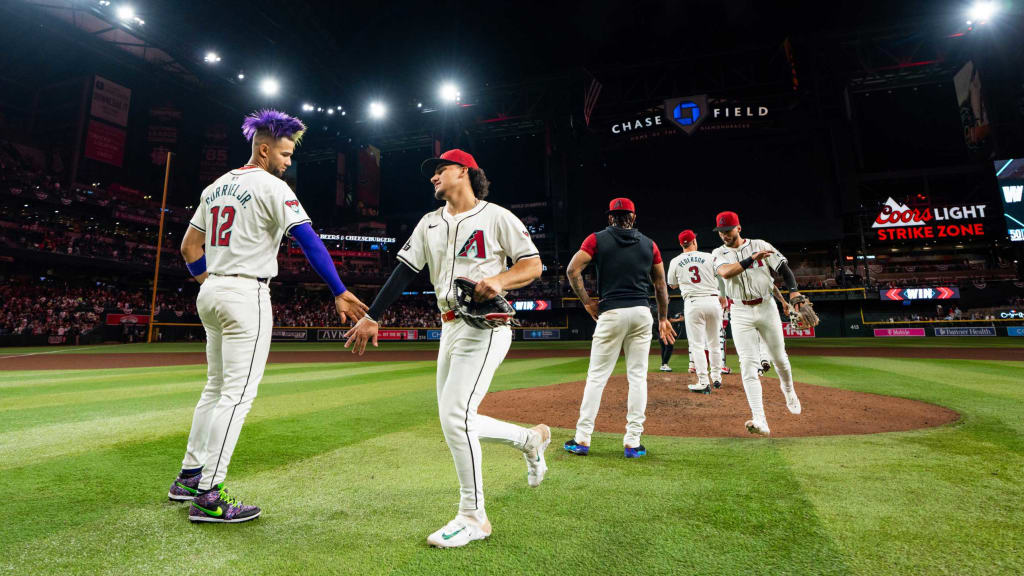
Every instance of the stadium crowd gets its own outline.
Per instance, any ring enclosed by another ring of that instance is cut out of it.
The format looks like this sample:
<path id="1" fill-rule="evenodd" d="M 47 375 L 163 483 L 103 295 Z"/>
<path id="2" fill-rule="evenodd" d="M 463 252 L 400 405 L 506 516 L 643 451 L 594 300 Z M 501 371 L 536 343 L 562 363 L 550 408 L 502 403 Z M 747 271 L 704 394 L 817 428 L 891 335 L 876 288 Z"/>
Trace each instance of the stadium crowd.
<path id="1" fill-rule="evenodd" d="M 105 285 L 71 287 L 43 281 L 35 282 L 24 281 L 9 281 L 0 286 L 0 336 L 14 335 L 67 337 L 68 342 L 74 343 L 78 337 L 90 334 L 104 323 L 106 313 L 130 314 L 147 312 L 149 307 L 142 293 Z"/>

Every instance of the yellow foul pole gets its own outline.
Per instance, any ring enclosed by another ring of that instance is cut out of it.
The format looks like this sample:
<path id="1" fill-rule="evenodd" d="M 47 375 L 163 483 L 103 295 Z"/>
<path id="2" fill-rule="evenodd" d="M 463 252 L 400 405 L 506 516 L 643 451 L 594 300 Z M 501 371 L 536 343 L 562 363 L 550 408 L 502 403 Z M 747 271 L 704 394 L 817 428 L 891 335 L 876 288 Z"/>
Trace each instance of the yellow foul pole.
<path id="1" fill-rule="evenodd" d="M 171 164 L 172 153 L 168 150 L 166 160 L 165 175 L 159 221 L 158 239 L 154 273 L 150 313 L 150 320 L 148 330 L 147 343 L 151 343 L 153 336 L 153 326 L 155 319 L 155 310 L 162 245 L 164 225 L 164 220 L 166 212 L 166 202 Z"/>

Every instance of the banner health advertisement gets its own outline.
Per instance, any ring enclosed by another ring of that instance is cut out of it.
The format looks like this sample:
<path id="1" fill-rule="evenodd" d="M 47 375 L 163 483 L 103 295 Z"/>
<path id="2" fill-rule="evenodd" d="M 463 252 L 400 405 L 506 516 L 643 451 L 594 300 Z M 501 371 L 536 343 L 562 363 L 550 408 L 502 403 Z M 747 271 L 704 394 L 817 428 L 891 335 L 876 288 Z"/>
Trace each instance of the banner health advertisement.
<path id="1" fill-rule="evenodd" d="M 880 329 L 876 328 L 874 331 L 874 337 L 922 337 L 926 336 L 924 328 L 884 328 Z"/>
<path id="2" fill-rule="evenodd" d="M 996 172 L 1000 194 L 1003 204 L 1003 212 L 1009 238 L 1012 242 L 1024 242 L 1024 199 L 1024 159 L 1006 159 L 994 161 L 994 168 Z"/>
<path id="3" fill-rule="evenodd" d="M 995 327 L 934 327 L 935 336 L 997 336 Z"/>
<path id="4" fill-rule="evenodd" d="M 558 340 L 560 337 L 560 330 L 556 329 L 539 329 L 535 330 L 523 330 L 523 336 L 525 340 Z"/>

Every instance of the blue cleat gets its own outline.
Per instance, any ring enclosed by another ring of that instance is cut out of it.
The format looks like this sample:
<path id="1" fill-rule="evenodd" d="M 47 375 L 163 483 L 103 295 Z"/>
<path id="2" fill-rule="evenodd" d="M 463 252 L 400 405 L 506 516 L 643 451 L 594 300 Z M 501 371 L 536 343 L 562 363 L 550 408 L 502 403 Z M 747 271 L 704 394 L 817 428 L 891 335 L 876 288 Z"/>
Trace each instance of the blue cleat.
<path id="1" fill-rule="evenodd" d="M 626 458 L 638 458 L 646 455 L 646 448 L 642 444 L 635 447 L 631 447 L 627 446 L 624 447 L 624 453 Z"/>
<path id="2" fill-rule="evenodd" d="M 576 443 L 574 439 L 571 439 L 564 444 L 564 449 L 569 452 L 578 455 L 587 455 L 589 452 L 589 446 L 583 445 Z"/>

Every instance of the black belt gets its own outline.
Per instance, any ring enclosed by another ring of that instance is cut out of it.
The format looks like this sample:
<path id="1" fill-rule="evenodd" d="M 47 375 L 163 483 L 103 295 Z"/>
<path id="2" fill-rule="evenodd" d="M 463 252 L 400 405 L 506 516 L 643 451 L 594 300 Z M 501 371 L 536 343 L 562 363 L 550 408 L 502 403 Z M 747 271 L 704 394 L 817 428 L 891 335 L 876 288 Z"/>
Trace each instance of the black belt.
<path id="1" fill-rule="evenodd" d="M 758 299 L 748 300 L 741 300 L 742 304 L 750 306 L 758 305 L 762 303 L 763 302 L 763 298 L 756 298 Z"/>
<path id="2" fill-rule="evenodd" d="M 238 274 L 226 274 L 212 273 L 210 274 L 215 276 L 230 277 L 237 277 L 254 279 L 258 282 L 266 284 L 270 283 L 269 282 L 269 278 L 263 277 L 254 277 Z"/>

